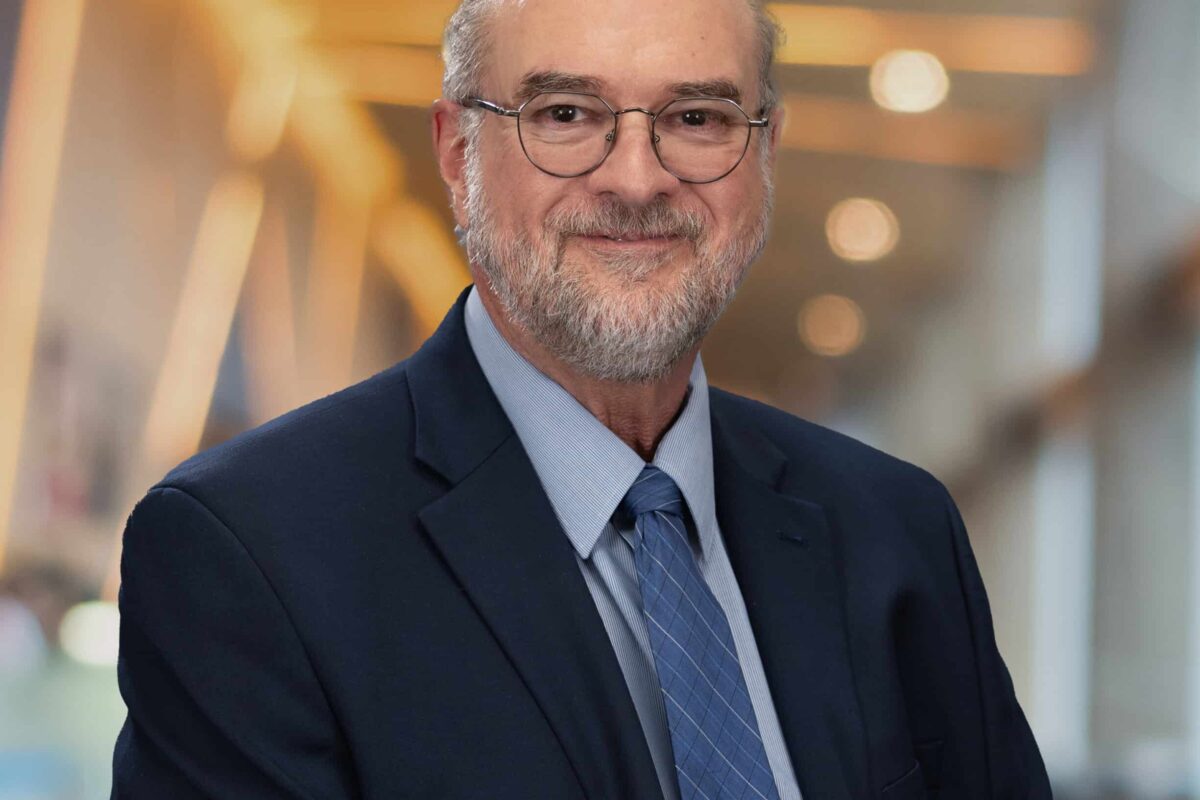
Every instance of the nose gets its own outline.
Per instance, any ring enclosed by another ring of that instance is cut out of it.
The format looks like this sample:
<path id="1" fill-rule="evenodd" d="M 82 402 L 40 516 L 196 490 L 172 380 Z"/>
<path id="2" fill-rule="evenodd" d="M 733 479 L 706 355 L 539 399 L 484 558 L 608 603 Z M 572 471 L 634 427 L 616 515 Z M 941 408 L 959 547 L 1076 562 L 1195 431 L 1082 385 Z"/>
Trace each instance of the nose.
<path id="1" fill-rule="evenodd" d="M 596 194 L 611 193 L 630 205 L 646 205 L 660 195 L 669 196 L 677 191 L 681 182 L 662 167 L 656 155 L 650 137 L 652 120 L 648 113 L 638 109 L 620 113 L 614 133 L 615 140 L 605 161 L 595 170 L 587 176 L 588 188 Z"/>

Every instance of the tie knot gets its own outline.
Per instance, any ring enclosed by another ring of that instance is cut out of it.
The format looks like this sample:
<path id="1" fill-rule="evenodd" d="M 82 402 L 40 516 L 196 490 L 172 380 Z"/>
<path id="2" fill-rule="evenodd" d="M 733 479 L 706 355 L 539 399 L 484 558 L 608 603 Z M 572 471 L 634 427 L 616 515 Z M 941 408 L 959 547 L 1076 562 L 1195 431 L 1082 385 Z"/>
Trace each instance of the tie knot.
<path id="1" fill-rule="evenodd" d="M 647 466 L 629 489 L 621 503 L 622 511 L 635 519 L 641 515 L 655 511 L 660 511 L 683 517 L 683 498 L 675 482 L 665 473 L 653 466 Z"/>

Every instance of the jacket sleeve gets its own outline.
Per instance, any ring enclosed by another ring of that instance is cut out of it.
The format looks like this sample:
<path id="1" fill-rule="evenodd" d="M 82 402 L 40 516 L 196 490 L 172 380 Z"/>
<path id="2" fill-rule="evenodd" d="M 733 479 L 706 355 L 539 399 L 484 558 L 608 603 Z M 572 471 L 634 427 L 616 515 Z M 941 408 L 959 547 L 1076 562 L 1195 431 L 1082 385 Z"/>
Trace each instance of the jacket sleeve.
<path id="1" fill-rule="evenodd" d="M 943 488 L 951 530 L 959 581 L 969 622 L 986 738 L 987 755 L 993 800 L 1050 800 L 1052 793 L 1044 764 L 1031 730 L 1016 697 L 1010 675 L 996 644 L 989 604 L 983 583 L 960 512 L 950 496 Z"/>
<path id="2" fill-rule="evenodd" d="M 286 608 L 236 534 L 195 498 L 178 488 L 154 488 L 136 507 L 125 529 L 119 600 L 121 620 L 118 684 L 129 712 L 114 749 L 112 799 L 173 798 L 298 798 L 318 800 L 356 796 L 349 758 L 333 714 Z"/>

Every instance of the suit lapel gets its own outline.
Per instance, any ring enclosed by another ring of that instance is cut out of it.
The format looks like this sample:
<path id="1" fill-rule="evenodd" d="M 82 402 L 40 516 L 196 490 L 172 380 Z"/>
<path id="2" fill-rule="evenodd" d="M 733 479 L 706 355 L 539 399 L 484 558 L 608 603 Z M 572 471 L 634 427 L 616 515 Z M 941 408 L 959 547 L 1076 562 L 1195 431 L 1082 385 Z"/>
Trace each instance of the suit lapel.
<path id="1" fill-rule="evenodd" d="M 418 514 L 432 541 L 530 691 L 560 741 L 588 797 L 661 798 L 661 791 L 645 739 L 616 657 L 570 546 L 525 452 L 480 369 L 466 338 L 461 299 L 434 336 L 414 357 L 409 368 L 409 380 L 417 422 L 416 457 L 447 480 L 449 490 Z"/>
<path id="2" fill-rule="evenodd" d="M 821 505 L 779 492 L 787 465 L 782 453 L 755 430 L 739 429 L 717 410 L 725 405 L 713 402 L 715 487 L 719 523 L 745 603 L 787 745 L 804 797 L 832 800 L 870 796 L 865 733 L 851 668 L 839 570 L 827 517 Z"/>

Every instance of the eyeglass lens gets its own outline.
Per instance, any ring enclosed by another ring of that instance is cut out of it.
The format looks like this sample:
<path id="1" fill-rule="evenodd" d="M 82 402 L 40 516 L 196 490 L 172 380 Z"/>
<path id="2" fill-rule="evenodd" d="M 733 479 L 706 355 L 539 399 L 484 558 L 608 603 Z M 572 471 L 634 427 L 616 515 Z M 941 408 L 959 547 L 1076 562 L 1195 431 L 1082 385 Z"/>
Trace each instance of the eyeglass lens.
<path id="1" fill-rule="evenodd" d="M 518 120 L 521 143 L 529 159 L 540 169 L 557 176 L 572 177 L 586 173 L 600 164 L 611 149 L 615 137 L 617 117 L 601 99 L 592 95 L 575 93 L 546 93 L 535 96 L 523 106 Z M 706 182 L 723 176 L 737 166 L 746 151 L 750 133 L 749 120 L 741 109 L 731 101 L 712 98 L 684 98 L 672 102 L 657 115 L 654 123 L 655 147 L 663 167 L 683 181 Z"/>

